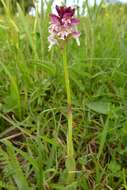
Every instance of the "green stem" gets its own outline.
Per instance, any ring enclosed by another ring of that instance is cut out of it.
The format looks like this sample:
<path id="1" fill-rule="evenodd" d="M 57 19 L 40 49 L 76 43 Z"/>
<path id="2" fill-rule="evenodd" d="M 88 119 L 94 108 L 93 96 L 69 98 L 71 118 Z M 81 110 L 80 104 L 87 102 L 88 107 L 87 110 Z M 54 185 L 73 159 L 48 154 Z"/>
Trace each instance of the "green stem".
<path id="1" fill-rule="evenodd" d="M 67 142 L 67 153 L 66 168 L 68 172 L 68 181 L 69 183 L 73 181 L 74 179 L 75 164 L 74 155 L 73 143 L 72 130 L 73 126 L 72 125 L 73 121 L 72 114 L 72 110 L 71 93 L 69 77 L 68 67 L 67 58 L 67 48 L 65 44 L 63 55 L 64 72 L 65 84 L 66 88 L 67 100 L 67 113 L 68 125 Z"/>

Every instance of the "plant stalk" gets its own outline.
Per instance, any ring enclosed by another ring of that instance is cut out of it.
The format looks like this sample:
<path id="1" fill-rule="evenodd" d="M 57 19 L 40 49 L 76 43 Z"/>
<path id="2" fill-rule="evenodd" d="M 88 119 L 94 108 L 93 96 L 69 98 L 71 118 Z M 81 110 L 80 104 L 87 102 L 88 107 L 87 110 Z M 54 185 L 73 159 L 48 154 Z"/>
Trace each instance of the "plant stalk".
<path id="1" fill-rule="evenodd" d="M 73 141 L 72 130 L 73 126 L 71 125 L 73 125 L 72 108 L 71 92 L 69 76 L 68 66 L 67 57 L 67 47 L 65 44 L 63 55 L 64 74 L 65 84 L 66 88 L 67 100 L 67 116 L 68 124 L 67 141 L 67 152 L 66 167 L 68 174 L 67 183 L 70 183 L 74 181 L 75 175 L 75 163 L 74 154 Z"/>

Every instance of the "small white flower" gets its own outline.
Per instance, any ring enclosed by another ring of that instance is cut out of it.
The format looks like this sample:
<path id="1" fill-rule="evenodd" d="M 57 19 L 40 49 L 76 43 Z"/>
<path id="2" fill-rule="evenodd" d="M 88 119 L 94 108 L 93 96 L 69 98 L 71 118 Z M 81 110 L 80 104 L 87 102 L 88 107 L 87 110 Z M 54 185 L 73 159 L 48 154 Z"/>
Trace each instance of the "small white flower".
<path id="1" fill-rule="evenodd" d="M 48 49 L 50 51 L 52 47 L 53 46 L 57 44 L 58 44 L 57 38 L 56 40 L 54 36 L 55 35 L 51 35 L 48 37 L 48 41 L 50 42 L 50 46 L 49 44 Z"/>

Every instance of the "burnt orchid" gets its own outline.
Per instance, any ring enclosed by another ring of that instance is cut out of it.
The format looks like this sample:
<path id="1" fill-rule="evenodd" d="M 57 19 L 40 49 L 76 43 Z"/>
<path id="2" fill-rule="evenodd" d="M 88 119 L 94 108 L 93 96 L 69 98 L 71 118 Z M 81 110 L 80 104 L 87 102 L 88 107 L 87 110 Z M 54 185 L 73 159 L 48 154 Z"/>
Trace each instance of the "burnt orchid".
<path id="1" fill-rule="evenodd" d="M 66 183 L 69 184 L 74 181 L 75 175 L 75 170 L 76 170 L 74 154 L 73 141 L 73 126 L 72 103 L 71 92 L 69 76 L 68 64 L 67 55 L 67 41 L 72 38 L 76 39 L 78 45 L 80 45 L 79 39 L 80 33 L 77 29 L 77 25 L 78 25 L 80 21 L 76 18 L 74 17 L 75 9 L 70 7 L 62 6 L 56 6 L 56 8 L 57 14 L 50 14 L 50 23 L 49 30 L 50 36 L 49 34 L 48 40 L 50 44 L 49 46 L 49 50 L 55 45 L 59 45 L 60 48 L 62 48 L 63 62 L 64 77 L 66 90 L 67 100 L 67 119 L 68 123 L 67 140 L 67 149 L 66 168 L 67 174 Z"/>
<path id="2" fill-rule="evenodd" d="M 48 40 L 50 44 L 49 46 L 49 50 L 53 47 L 51 46 L 57 45 L 62 42 L 67 41 L 67 40 L 72 38 L 76 39 L 77 45 L 80 45 L 79 39 L 80 33 L 77 29 L 77 25 L 79 24 L 80 20 L 74 17 L 75 9 L 75 8 L 68 7 L 64 6 L 57 6 L 56 4 L 56 8 L 57 14 L 50 14 L 50 23 L 49 30 L 50 36 L 49 34 Z"/>

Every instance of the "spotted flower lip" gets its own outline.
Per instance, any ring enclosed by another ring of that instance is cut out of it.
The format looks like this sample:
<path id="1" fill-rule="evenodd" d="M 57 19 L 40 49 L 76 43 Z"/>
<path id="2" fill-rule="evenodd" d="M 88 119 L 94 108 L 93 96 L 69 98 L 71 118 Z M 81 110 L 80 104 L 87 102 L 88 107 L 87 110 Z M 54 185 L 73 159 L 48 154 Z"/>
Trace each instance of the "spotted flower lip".
<path id="1" fill-rule="evenodd" d="M 49 47 L 49 51 L 54 45 L 59 44 L 59 40 L 66 40 L 72 38 L 76 39 L 77 44 L 80 45 L 79 39 L 80 33 L 77 29 L 77 26 L 80 22 L 80 20 L 74 17 L 75 9 L 75 8 L 68 7 L 64 6 L 60 6 L 56 5 L 56 8 L 57 14 L 50 14 L 50 23 L 49 30 L 50 36 L 48 38 L 49 43 L 50 43 Z"/>

